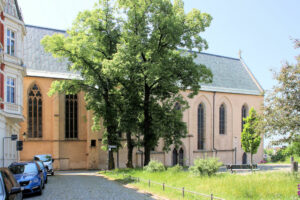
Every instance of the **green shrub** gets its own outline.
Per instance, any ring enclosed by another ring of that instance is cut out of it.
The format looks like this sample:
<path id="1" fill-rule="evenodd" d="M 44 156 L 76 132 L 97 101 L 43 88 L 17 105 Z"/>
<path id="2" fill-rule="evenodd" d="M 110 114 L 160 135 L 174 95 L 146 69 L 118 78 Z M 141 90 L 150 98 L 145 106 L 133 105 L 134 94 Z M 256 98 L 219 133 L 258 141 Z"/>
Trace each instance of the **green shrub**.
<path id="1" fill-rule="evenodd" d="M 189 168 L 189 171 L 195 175 L 199 176 L 200 175 L 206 175 L 210 176 L 216 174 L 216 173 L 221 166 L 222 166 L 222 162 L 218 162 L 220 161 L 216 158 L 207 158 L 205 159 L 195 159 L 194 161 L 194 165 Z"/>
<path id="2" fill-rule="evenodd" d="M 169 166 L 168 171 L 174 172 L 178 172 L 183 171 L 183 167 L 177 164 L 178 165 L 172 166 L 174 167 L 170 167 Z"/>
<path id="3" fill-rule="evenodd" d="M 161 162 L 153 160 L 151 160 L 148 165 L 143 168 L 145 171 L 150 172 L 156 172 L 165 171 L 165 167 L 164 166 Z"/>
<path id="4" fill-rule="evenodd" d="M 271 156 L 271 161 L 274 162 L 281 161 L 285 161 L 286 155 L 285 149 L 281 148 L 283 149 L 279 149 L 275 154 Z"/>

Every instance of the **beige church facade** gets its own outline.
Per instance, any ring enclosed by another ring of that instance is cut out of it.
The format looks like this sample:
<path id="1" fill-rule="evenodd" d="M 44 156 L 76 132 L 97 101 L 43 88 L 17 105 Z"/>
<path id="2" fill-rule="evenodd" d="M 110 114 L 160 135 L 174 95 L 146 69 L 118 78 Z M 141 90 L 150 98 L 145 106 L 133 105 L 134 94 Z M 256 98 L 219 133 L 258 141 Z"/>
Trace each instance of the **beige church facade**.
<path id="1" fill-rule="evenodd" d="M 60 33 L 65 34 L 65 31 L 33 26 L 26 26 L 27 34 L 24 40 L 24 62 L 26 66 L 26 74 L 23 85 L 23 100 L 25 121 L 21 123 L 20 138 L 24 140 L 24 147 L 20 155 L 20 160 L 31 160 L 35 154 L 51 154 L 55 160 L 54 165 L 56 169 L 102 169 L 107 167 L 107 152 L 101 150 L 103 129 L 94 133 L 91 129 L 92 123 L 92 111 L 87 111 L 85 107 L 84 94 L 71 95 L 57 94 L 51 97 L 47 95 L 52 82 L 56 80 L 79 78 L 78 74 L 72 73 L 67 70 L 67 62 L 54 59 L 50 54 L 45 53 L 39 41 L 45 36 Z M 217 157 L 225 164 L 238 163 L 236 164 L 249 163 L 250 155 L 245 154 L 241 147 L 242 116 L 247 116 L 248 111 L 252 107 L 259 111 L 264 99 L 262 89 L 242 59 L 238 59 L 203 53 L 199 53 L 195 62 L 204 64 L 211 69 L 214 75 L 213 83 L 202 86 L 198 94 L 192 99 L 187 98 L 186 92 L 181 92 L 191 106 L 184 111 L 183 120 L 187 124 L 188 136 L 182 140 L 182 146 L 176 150 L 173 146 L 170 152 L 162 152 L 162 142 L 151 152 L 151 158 L 161 161 L 167 166 L 171 166 L 177 163 L 188 166 L 193 164 L 194 159 L 208 156 Z M 125 167 L 127 152 L 124 137 L 123 148 L 115 154 L 116 164 L 120 167 Z M 142 148 L 138 152 L 135 148 L 133 155 L 133 162 L 135 166 L 141 166 L 143 161 Z M 257 153 L 253 160 L 257 163 L 263 159 L 263 139 Z"/>

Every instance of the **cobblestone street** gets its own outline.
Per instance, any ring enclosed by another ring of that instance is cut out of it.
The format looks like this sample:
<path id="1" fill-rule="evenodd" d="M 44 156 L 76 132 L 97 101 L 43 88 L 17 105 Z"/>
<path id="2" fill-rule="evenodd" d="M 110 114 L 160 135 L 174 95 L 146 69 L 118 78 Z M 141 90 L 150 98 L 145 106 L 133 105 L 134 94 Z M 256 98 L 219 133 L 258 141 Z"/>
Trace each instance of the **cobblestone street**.
<path id="1" fill-rule="evenodd" d="M 95 175 L 96 172 L 56 172 L 55 176 L 49 176 L 48 183 L 43 191 L 42 196 L 34 195 L 23 198 L 26 200 L 88 200 L 154 200 L 154 198 L 138 192 L 132 189 L 126 188 L 121 185 L 120 184 Z"/>

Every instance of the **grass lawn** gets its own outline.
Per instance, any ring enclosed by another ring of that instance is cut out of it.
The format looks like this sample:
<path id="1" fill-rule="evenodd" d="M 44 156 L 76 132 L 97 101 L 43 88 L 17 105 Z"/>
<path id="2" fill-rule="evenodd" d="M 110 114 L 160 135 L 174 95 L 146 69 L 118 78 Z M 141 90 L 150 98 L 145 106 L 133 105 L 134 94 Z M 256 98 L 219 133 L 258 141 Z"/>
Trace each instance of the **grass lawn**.
<path id="1" fill-rule="evenodd" d="M 192 175 L 188 172 L 174 172 L 168 171 L 151 173 L 143 171 L 142 169 L 123 169 L 121 170 L 117 170 L 106 172 L 100 172 L 100 173 L 123 183 L 124 184 L 130 184 L 140 189 L 171 199 L 184 199 L 181 197 L 182 192 L 168 188 L 164 191 L 162 190 L 162 186 L 153 184 L 152 183 L 149 189 L 147 180 L 149 180 L 180 188 L 185 187 L 185 190 L 193 191 L 210 195 L 212 193 L 217 197 L 223 198 L 227 200 L 244 200 L 248 199 L 255 200 L 294 200 L 298 199 L 298 185 L 300 182 L 298 173 L 298 178 L 291 174 L 286 172 L 261 172 L 242 174 L 218 173 L 217 175 L 210 177 L 197 177 Z M 147 181 L 135 182 L 124 179 L 123 174 L 130 175 L 134 177 L 138 177 L 146 180 Z M 185 199 L 211 199 L 209 198 L 201 198 L 192 196 L 185 193 Z"/>

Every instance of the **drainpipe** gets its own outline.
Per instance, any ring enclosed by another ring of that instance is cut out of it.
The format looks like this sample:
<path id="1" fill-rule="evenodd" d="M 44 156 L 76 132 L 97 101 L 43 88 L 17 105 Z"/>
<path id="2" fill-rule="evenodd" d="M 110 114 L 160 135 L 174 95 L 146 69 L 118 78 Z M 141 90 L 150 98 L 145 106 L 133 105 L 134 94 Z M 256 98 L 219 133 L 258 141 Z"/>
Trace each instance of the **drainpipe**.
<path id="1" fill-rule="evenodd" d="M 215 132 L 215 99 L 216 91 L 214 91 L 213 94 L 213 151 L 215 151 L 217 155 L 217 150 L 214 145 L 214 141 L 215 135 L 214 136 Z"/>

